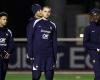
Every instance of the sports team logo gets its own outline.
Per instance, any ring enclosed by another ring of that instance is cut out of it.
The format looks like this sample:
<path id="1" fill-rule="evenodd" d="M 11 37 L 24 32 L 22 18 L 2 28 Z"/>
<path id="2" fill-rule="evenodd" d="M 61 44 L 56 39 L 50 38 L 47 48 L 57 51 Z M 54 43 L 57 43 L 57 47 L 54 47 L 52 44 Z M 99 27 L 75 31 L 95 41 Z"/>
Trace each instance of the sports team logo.
<path id="1" fill-rule="evenodd" d="M 45 32 L 42 36 L 42 39 L 48 39 L 49 35 L 50 34 L 45 34 Z"/>
<path id="2" fill-rule="evenodd" d="M 0 43 L 5 43 L 6 42 L 6 38 L 0 38 Z"/>

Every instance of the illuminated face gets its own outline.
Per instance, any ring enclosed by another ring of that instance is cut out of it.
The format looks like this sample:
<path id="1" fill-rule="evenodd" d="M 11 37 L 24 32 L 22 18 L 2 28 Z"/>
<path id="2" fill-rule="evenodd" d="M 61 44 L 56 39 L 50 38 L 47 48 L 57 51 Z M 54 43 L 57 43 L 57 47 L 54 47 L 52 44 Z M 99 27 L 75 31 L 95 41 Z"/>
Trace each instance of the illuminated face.
<path id="1" fill-rule="evenodd" d="M 2 27 L 6 25 L 7 23 L 7 17 L 6 16 L 2 16 L 1 18 L 0 16 L 0 27 Z"/>
<path id="2" fill-rule="evenodd" d="M 42 13 L 41 10 L 38 10 L 35 14 L 36 19 L 37 18 L 41 18 L 42 17 Z"/>
<path id="3" fill-rule="evenodd" d="M 90 15 L 90 20 L 96 22 L 98 22 L 100 19 L 100 14 L 99 13 L 95 13 Z"/>
<path id="4" fill-rule="evenodd" d="M 42 11 L 42 13 L 43 17 L 47 19 L 48 18 L 49 18 L 51 13 L 51 9 L 46 7 L 44 7 Z"/>

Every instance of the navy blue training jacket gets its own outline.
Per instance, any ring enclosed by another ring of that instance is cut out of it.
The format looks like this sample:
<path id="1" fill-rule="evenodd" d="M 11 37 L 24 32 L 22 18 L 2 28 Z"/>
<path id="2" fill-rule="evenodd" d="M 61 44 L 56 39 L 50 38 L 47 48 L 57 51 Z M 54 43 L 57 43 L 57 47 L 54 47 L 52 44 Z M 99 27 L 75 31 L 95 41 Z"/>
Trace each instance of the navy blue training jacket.
<path id="1" fill-rule="evenodd" d="M 51 56 L 54 61 L 56 61 L 57 47 L 57 34 L 56 25 L 52 22 L 48 20 L 38 19 L 37 20 L 33 20 L 28 24 L 27 29 L 27 33 L 28 47 L 28 55 L 30 58 L 34 58 L 41 57 L 39 58 L 44 59 Z"/>

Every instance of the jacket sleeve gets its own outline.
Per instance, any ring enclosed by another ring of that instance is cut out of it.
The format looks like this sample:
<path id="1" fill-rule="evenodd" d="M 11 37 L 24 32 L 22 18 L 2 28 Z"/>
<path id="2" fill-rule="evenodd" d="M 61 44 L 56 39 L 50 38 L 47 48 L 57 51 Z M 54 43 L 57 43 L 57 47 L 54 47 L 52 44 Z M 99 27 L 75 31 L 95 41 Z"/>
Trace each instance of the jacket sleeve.
<path id="1" fill-rule="evenodd" d="M 100 46 L 99 45 L 92 42 L 91 42 L 90 38 L 91 40 L 90 35 L 91 37 L 90 33 L 90 29 L 89 26 L 85 28 L 83 41 L 83 46 L 84 46 L 86 50 L 97 50 L 98 47 L 100 50 Z"/>
<path id="2" fill-rule="evenodd" d="M 27 26 L 27 57 L 32 58 L 33 58 L 33 50 L 32 52 L 33 48 L 32 50 L 33 46 L 33 34 L 34 30 L 33 27 L 33 23 L 31 21 Z"/>
<path id="3" fill-rule="evenodd" d="M 27 58 L 29 58 L 33 60 L 34 58 L 33 48 L 32 50 L 34 43 L 33 45 L 34 33 L 36 29 L 35 30 L 36 27 L 35 26 L 37 23 L 38 22 L 42 19 L 37 19 L 32 21 L 27 25 L 27 55 L 28 53 Z"/>
<path id="4" fill-rule="evenodd" d="M 56 64 L 57 54 L 57 32 L 56 25 L 54 25 L 53 34 L 53 45 L 54 57 L 55 62 Z"/>
<path id="5" fill-rule="evenodd" d="M 8 33 L 9 37 L 8 42 L 8 48 L 7 52 L 10 54 L 12 54 L 14 52 L 15 46 L 12 34 L 11 30 L 8 29 Z"/>

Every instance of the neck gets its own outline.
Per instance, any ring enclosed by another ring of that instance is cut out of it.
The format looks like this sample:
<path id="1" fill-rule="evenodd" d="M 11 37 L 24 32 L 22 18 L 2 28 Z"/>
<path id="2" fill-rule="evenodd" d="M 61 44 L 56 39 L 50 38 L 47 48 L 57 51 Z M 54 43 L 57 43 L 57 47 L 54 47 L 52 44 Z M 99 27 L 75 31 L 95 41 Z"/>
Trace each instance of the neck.
<path id="1" fill-rule="evenodd" d="M 35 18 L 39 19 L 41 17 L 35 16 Z"/>
<path id="2" fill-rule="evenodd" d="M 46 18 L 42 17 L 43 20 L 49 20 Z"/>

